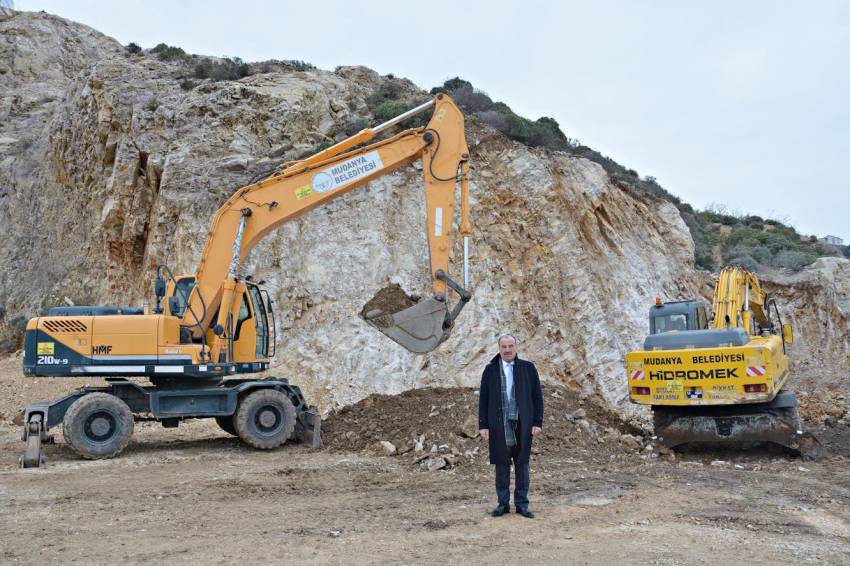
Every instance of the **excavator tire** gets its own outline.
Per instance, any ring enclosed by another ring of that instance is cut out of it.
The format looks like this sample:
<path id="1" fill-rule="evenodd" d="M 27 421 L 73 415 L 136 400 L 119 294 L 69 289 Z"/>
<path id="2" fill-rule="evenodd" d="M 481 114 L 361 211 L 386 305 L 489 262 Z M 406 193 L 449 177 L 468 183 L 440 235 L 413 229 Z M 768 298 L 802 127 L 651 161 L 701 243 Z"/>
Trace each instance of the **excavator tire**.
<path id="1" fill-rule="evenodd" d="M 104 459 L 113 457 L 121 452 L 127 445 L 133 433 L 134 425 L 133 414 L 125 402 L 113 395 L 101 392 L 94 392 L 81 397 L 70 406 L 63 419 L 63 436 L 76 452 L 86 459 Z"/>
<path id="2" fill-rule="evenodd" d="M 238 436 L 237 432 L 234 425 L 234 415 L 224 416 L 215 417 L 215 421 L 221 429 L 229 434 L 234 436 Z"/>
<path id="3" fill-rule="evenodd" d="M 294 405 L 286 394 L 274 389 L 260 389 L 249 394 L 240 400 L 233 422 L 238 435 L 246 444 L 259 449 L 270 450 L 283 444 L 292 436 L 296 423 L 296 411 Z"/>

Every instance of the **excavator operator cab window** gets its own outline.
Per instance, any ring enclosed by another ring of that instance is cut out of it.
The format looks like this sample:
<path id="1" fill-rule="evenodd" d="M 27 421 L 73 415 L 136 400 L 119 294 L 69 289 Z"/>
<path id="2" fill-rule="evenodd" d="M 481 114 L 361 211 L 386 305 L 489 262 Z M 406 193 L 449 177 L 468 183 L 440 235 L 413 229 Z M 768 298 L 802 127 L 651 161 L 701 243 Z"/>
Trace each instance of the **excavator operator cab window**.
<path id="1" fill-rule="evenodd" d="M 654 317 L 653 321 L 654 325 L 654 329 L 653 333 L 661 333 L 675 331 L 683 331 L 688 329 L 687 318 L 687 314 L 672 314 L 668 315 Z"/>
<path id="2" fill-rule="evenodd" d="M 179 307 L 171 311 L 171 316 L 183 317 L 185 309 L 186 309 L 188 304 L 187 300 L 190 296 L 191 292 L 195 285 L 195 277 L 185 277 L 178 280 L 175 286 L 175 290 L 172 296 L 177 298 Z"/>
<path id="3" fill-rule="evenodd" d="M 708 328 L 708 323 L 706 311 L 705 307 L 701 305 L 696 310 L 696 329 L 700 330 Z"/>
<path id="4" fill-rule="evenodd" d="M 246 292 L 242 296 L 236 324 L 236 329 L 234 335 L 234 340 L 238 340 L 240 336 L 240 333 L 243 323 L 251 317 L 251 313 L 250 308 L 248 302 L 248 297 Z"/>
<path id="5" fill-rule="evenodd" d="M 257 338 L 256 357 L 261 358 L 268 357 L 269 343 L 269 336 L 268 319 L 265 306 L 258 286 L 249 283 L 248 289 L 255 314 L 254 318 Z"/>

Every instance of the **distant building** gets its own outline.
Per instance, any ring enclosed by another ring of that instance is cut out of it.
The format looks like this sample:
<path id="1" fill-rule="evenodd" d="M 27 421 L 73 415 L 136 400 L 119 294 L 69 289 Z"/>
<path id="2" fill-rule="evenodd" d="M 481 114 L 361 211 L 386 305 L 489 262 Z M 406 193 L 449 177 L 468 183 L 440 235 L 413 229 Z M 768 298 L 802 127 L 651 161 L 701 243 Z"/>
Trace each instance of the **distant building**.
<path id="1" fill-rule="evenodd" d="M 826 236 L 820 239 L 820 241 L 830 245 L 841 246 L 845 245 L 842 238 L 830 235 L 826 235 Z"/>

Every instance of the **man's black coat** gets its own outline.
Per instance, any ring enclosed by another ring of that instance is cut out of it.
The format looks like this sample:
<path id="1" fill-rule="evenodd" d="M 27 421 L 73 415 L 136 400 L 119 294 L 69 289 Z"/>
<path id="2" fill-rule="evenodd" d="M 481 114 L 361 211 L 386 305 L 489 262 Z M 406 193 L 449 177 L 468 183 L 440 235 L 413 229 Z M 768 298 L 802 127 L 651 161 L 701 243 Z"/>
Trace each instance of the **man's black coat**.
<path id="1" fill-rule="evenodd" d="M 538 373 L 533 363 L 518 358 L 514 359 L 514 385 L 519 417 L 518 422 L 517 441 L 519 455 L 517 463 L 524 464 L 529 461 L 532 438 L 531 430 L 532 426 L 542 427 L 543 419 L 543 398 Z M 479 405 L 479 429 L 489 429 L 489 451 L 491 464 L 511 464 L 505 440 L 501 392 L 500 355 L 496 355 L 485 368 L 481 381 Z"/>

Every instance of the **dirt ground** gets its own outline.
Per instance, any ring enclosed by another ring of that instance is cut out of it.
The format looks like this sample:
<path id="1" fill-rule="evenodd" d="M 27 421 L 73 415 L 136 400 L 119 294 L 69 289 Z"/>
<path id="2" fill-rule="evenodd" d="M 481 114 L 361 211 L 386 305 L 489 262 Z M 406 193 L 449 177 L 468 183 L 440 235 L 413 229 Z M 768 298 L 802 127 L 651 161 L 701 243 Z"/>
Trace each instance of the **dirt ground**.
<path id="1" fill-rule="evenodd" d="M 536 443 L 532 463 L 531 505 L 538 517 L 529 520 L 513 513 L 495 520 L 486 514 L 495 504 L 492 468 L 487 464 L 486 445 L 472 437 L 478 396 L 471 389 L 425 389 L 393 397 L 373 396 L 328 417 L 324 423 L 325 448 L 315 451 L 294 443 L 268 453 L 251 450 L 207 421 L 188 421 L 176 429 L 164 429 L 155 423 L 137 423 L 135 437 L 126 451 L 114 460 L 86 461 L 73 454 L 56 428 L 57 444 L 47 447 L 47 468 L 19 471 L 20 428 L 10 422 L 16 406 L 58 396 L 57 381 L 26 380 L 7 371 L 20 361 L 2 361 L 0 369 L 0 423 L 0 563 L 128 563 L 163 562 L 223 564 L 254 561 L 289 563 L 418 563 L 422 562 L 623 564 L 850 563 L 850 428 L 841 419 L 811 428 L 831 453 L 815 463 L 765 449 L 667 454 L 639 430 L 620 423 L 615 415 L 557 385 L 544 388 L 547 410 L 543 436 Z M 382 440 L 392 443 L 398 452 L 384 456 Z"/>

